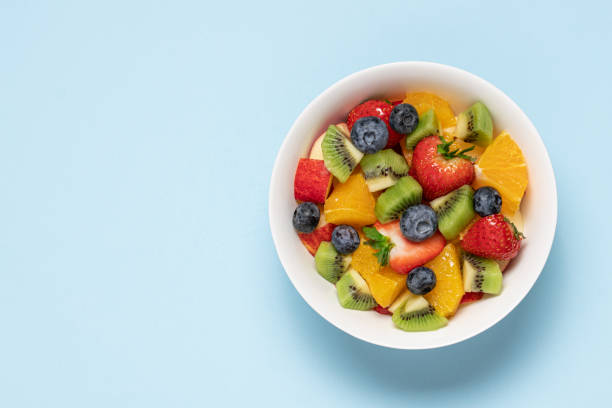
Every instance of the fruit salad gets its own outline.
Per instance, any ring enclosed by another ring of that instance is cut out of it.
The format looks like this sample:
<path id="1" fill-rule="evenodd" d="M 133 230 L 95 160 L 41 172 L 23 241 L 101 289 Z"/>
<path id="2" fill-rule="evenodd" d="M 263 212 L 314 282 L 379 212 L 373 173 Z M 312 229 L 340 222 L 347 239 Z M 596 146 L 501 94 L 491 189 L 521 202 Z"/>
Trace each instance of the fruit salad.
<path id="1" fill-rule="evenodd" d="M 345 123 L 332 124 L 313 143 L 308 157 L 299 159 L 294 181 L 294 197 L 297 203 L 292 222 L 301 242 L 314 257 L 313 270 L 336 287 L 339 304 L 344 308 L 390 315 L 394 326 L 405 331 L 429 331 L 444 327 L 461 306 L 489 296 L 500 296 L 503 290 L 503 275 L 511 260 L 517 256 L 524 238 L 520 207 L 528 182 L 526 162 L 521 150 L 508 132 L 495 133 L 493 119 L 485 104 L 478 101 L 457 116 L 447 101 L 429 92 L 413 92 L 398 100 L 368 100 L 353 108 L 348 114 Z"/>

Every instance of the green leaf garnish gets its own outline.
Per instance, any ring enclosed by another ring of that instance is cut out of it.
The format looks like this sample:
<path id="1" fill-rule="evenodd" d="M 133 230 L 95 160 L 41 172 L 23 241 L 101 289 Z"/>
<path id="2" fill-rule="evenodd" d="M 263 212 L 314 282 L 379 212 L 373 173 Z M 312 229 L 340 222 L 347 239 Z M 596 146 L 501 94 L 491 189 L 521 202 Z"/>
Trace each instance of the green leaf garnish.
<path id="1" fill-rule="evenodd" d="M 468 160 L 474 162 L 476 159 L 472 157 L 465 154 L 466 153 L 473 150 L 476 147 L 474 146 L 461 150 L 457 149 L 450 152 L 450 147 L 453 142 L 452 140 L 447 142 L 440 134 L 439 137 L 442 143 L 437 146 L 437 152 L 445 158 L 449 160 L 455 158 L 460 158 Z"/>
<path id="2" fill-rule="evenodd" d="M 370 227 L 365 227 L 362 229 L 368 240 L 364 243 L 370 246 L 376 250 L 375 256 L 376 256 L 378 261 L 381 266 L 386 266 L 389 261 L 389 254 L 391 250 L 395 245 L 395 244 L 391 242 L 390 238 L 382 234 L 374 228 Z"/>
<path id="3" fill-rule="evenodd" d="M 388 99 L 385 98 L 384 101 L 385 102 L 389 104 L 390 105 L 392 105 L 392 101 L 391 103 Z"/>

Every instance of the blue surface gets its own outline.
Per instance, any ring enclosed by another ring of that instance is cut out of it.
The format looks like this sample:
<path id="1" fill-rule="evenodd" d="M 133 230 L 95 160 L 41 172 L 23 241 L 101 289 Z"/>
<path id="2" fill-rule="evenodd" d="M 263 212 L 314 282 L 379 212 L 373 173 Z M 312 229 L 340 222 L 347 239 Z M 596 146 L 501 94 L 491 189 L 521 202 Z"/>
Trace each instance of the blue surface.
<path id="1" fill-rule="evenodd" d="M 363 2 L 302 2 L 301 6 L 255 2 L 251 5 L 222 2 L 25 2 L 4 0 L 0 5 L 0 296 L 0 407 L 153 407 L 254 406 L 446 406 L 603 406 L 609 399 L 611 279 L 609 190 L 612 11 L 610 3 L 585 1 L 542 4 L 526 1 L 495 5 L 490 1 L 434 2 Z M 309 308 L 292 287 L 275 254 L 268 227 L 267 191 L 274 158 L 286 132 L 307 103 L 336 80 L 365 67 L 401 60 L 430 60 L 462 67 L 494 83 L 522 107 L 540 131 L 555 167 L 559 194 L 559 220 L 556 240 L 546 268 L 528 297 L 501 324 L 466 342 L 439 350 L 406 353 L 367 344 L 338 331 Z"/>

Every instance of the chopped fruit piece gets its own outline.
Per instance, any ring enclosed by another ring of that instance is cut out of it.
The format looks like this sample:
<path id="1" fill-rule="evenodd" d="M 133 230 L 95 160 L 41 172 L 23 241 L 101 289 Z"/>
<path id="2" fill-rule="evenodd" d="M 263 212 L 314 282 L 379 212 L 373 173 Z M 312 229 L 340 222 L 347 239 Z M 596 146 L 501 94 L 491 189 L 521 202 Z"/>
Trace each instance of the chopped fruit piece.
<path id="1" fill-rule="evenodd" d="M 393 105 L 383 101 L 373 100 L 369 100 L 355 107 L 348 115 L 347 124 L 349 131 L 352 130 L 354 123 L 359 119 L 363 117 L 370 116 L 378 117 L 384 121 L 388 130 L 388 139 L 386 147 L 387 149 L 396 145 L 402 137 L 402 135 L 394 131 L 389 124 L 389 118 L 393 108 Z"/>
<path id="2" fill-rule="evenodd" d="M 365 243 L 365 239 L 362 237 L 360 246 L 352 255 L 351 264 L 351 268 L 357 270 L 361 276 L 365 279 L 372 294 L 379 305 L 386 307 L 390 305 L 393 301 L 405 287 L 406 276 L 398 274 L 388 266 L 382 267 L 376 257 L 375 249 Z"/>
<path id="3" fill-rule="evenodd" d="M 452 127 L 456 125 L 456 121 L 455 114 L 447 101 L 432 93 L 426 92 L 415 92 L 411 93 L 407 93 L 402 103 L 407 103 L 413 105 L 419 114 L 420 115 L 431 109 L 435 111 L 436 115 L 440 121 L 443 128 Z"/>
<path id="4" fill-rule="evenodd" d="M 309 155 L 309 159 L 324 160 L 323 156 L 322 147 L 322 142 L 325 136 L 327 130 L 321 134 L 315 141 L 312 146 Z M 344 123 L 339 123 L 335 125 L 348 139 L 350 133 L 346 124 Z"/>
<path id="5" fill-rule="evenodd" d="M 463 238 L 462 243 L 463 250 L 485 258 L 489 258 L 497 260 L 509 260 L 513 258 L 517 255 L 521 245 L 521 240 L 525 237 L 511 223 L 507 222 L 504 216 L 499 214 L 484 217 L 479 220 L 471 227 Z"/>
<path id="6" fill-rule="evenodd" d="M 305 202 L 300 204 L 299 204 L 294 212 L 292 220 L 294 228 L 299 232 L 305 233 L 309 233 L 313 232 L 318 225 L 320 220 L 320 211 L 319 207 L 315 204 L 311 202 Z"/>
<path id="7" fill-rule="evenodd" d="M 502 273 L 505 271 L 508 266 L 510 262 L 510 260 L 496 260 L 496 261 L 498 264 Z"/>
<path id="8" fill-rule="evenodd" d="M 416 129 L 405 138 L 401 144 L 407 149 L 412 149 L 423 139 L 429 136 L 440 134 L 440 124 L 433 110 L 429 110 L 421 115 L 419 119 L 419 123 Z"/>
<path id="9" fill-rule="evenodd" d="M 482 292 L 495 295 L 500 294 L 502 287 L 502 273 L 498 264 L 495 260 L 483 258 L 469 253 L 464 253 L 463 257 L 464 261 L 463 266 L 463 276 L 464 290 L 467 292 Z"/>
<path id="10" fill-rule="evenodd" d="M 432 291 L 436 285 L 436 275 L 433 270 L 427 267 L 421 266 L 422 267 L 417 267 L 411 270 L 407 276 L 406 283 L 408 290 L 412 293 L 416 295 L 424 295 Z"/>
<path id="11" fill-rule="evenodd" d="M 397 183 L 382 193 L 377 199 L 375 209 L 375 213 L 380 223 L 390 222 L 395 219 L 399 219 L 400 215 L 409 207 L 421 203 L 422 199 L 422 188 L 414 178 L 408 176 L 400 178 Z"/>
<path id="12" fill-rule="evenodd" d="M 427 301 L 423 296 L 411 295 L 393 312 L 392 320 L 397 327 L 405 331 L 427 331 L 439 329 L 447 324 L 447 319 L 441 316 Z"/>
<path id="13" fill-rule="evenodd" d="M 455 133 L 456 137 L 469 143 L 473 143 L 480 146 L 487 146 L 492 142 L 493 124 L 491 116 L 486 106 L 481 102 L 477 102 L 468 109 L 460 114 L 457 119 L 457 123 Z"/>
<path id="14" fill-rule="evenodd" d="M 407 274 L 415 267 L 423 265 L 437 256 L 442 250 L 446 243 L 445 239 L 440 233 L 436 233 L 431 237 L 419 243 L 415 243 L 408 240 L 404 237 L 400 229 L 398 220 L 385 224 L 376 223 L 374 226 L 382 235 L 388 236 L 394 245 L 389 254 L 389 264 L 394 271 L 403 274 Z"/>
<path id="15" fill-rule="evenodd" d="M 371 192 L 382 190 L 394 185 L 400 178 L 408 175 L 409 167 L 403 157 L 391 149 L 386 149 L 373 154 L 366 154 L 361 161 L 360 165 L 365 177 L 367 186 Z"/>
<path id="16" fill-rule="evenodd" d="M 332 233 L 336 225 L 328 223 L 316 229 L 311 233 L 307 234 L 303 233 L 299 233 L 298 236 L 308 251 L 314 256 L 316 253 L 321 243 L 325 241 L 331 241 Z"/>
<path id="17" fill-rule="evenodd" d="M 367 186 L 363 174 L 357 173 L 348 178 L 347 182 L 337 185 L 326 201 L 324 207 L 324 213 L 327 221 L 336 224 L 347 224 L 355 227 L 359 227 L 372 224 L 377 220 L 374 212 L 375 200 Z"/>
<path id="18" fill-rule="evenodd" d="M 305 201 L 317 203 L 324 203 L 329 192 L 332 178 L 330 173 L 322 160 L 300 159 L 299 161 L 294 180 L 294 196 L 297 201 Z"/>
<path id="19" fill-rule="evenodd" d="M 383 307 L 379 305 L 378 305 L 373 309 L 378 313 L 384 315 L 392 315 L 392 312 L 391 312 L 386 308 Z"/>
<path id="20" fill-rule="evenodd" d="M 460 260 L 458 252 L 456 248 L 453 244 L 448 244 L 436 258 L 426 264 L 426 266 L 435 272 L 437 282 L 435 288 L 424 296 L 427 300 L 442 316 L 447 317 L 454 315 L 464 295 L 463 282 L 460 266 Z"/>
<path id="21" fill-rule="evenodd" d="M 340 182 L 345 182 L 357 166 L 363 155 L 352 143 L 350 139 L 346 137 L 342 130 L 334 125 L 330 125 L 323 139 L 321 147 L 325 166 Z"/>
<path id="22" fill-rule="evenodd" d="M 405 142 L 405 137 L 400 143 L 401 150 L 405 160 L 409 167 L 410 168 L 412 164 L 413 149 L 411 148 L 407 148 Z"/>
<path id="23" fill-rule="evenodd" d="M 512 215 L 518 210 L 522 198 L 525 192 L 528 181 L 527 165 L 521 150 L 508 133 L 502 132 L 485 151 L 475 165 L 475 179 L 473 185 L 475 189 L 485 186 L 489 186 L 494 188 L 502 195 L 502 213 Z"/>
<path id="24" fill-rule="evenodd" d="M 355 251 L 359 246 L 360 242 L 360 238 L 358 232 L 352 226 L 346 225 L 338 225 L 334 230 L 332 234 L 332 243 L 337 252 L 344 255 L 349 254 Z"/>
<path id="25" fill-rule="evenodd" d="M 423 188 L 425 199 L 431 200 L 444 195 L 466 184 L 471 184 L 474 177 L 474 167 L 468 156 L 469 152 L 450 150 L 451 142 L 443 142 L 439 136 L 429 136 L 418 143 L 414 150 L 412 161 L 412 165 L 411 172 L 414 172 L 417 180 Z"/>
<path id="26" fill-rule="evenodd" d="M 461 299 L 461 304 L 466 303 L 471 303 L 481 299 L 485 293 L 481 292 L 465 292 L 464 296 Z"/>
<path id="27" fill-rule="evenodd" d="M 315 264 L 317 272 L 324 278 L 330 282 L 335 284 L 350 265 L 351 259 L 350 255 L 346 256 L 338 253 L 330 242 L 321 242 L 321 243 L 315 255 Z"/>
<path id="28" fill-rule="evenodd" d="M 473 205 L 473 190 L 469 185 L 465 185 L 449 193 L 430 202 L 431 206 L 436 213 L 438 218 L 438 224 L 440 231 L 447 240 L 451 241 L 457 237 L 460 233 L 471 221 L 475 216 Z"/>
<path id="29" fill-rule="evenodd" d="M 348 309 L 363 310 L 369 310 L 374 308 L 377 304 L 372 295 L 365 280 L 360 276 L 358 272 L 351 268 L 349 268 L 342 276 L 336 284 L 338 298 L 341 306 Z"/>

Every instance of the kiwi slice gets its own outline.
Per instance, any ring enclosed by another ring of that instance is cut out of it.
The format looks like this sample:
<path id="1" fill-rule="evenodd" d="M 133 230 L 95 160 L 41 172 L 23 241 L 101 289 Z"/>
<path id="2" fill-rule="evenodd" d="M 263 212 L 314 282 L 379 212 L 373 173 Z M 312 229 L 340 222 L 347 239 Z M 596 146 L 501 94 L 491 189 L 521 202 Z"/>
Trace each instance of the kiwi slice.
<path id="1" fill-rule="evenodd" d="M 465 111 L 460 114 L 457 119 L 456 132 L 456 137 L 465 141 L 471 143 L 481 146 L 487 146 L 492 142 L 493 124 L 491 116 L 486 106 L 481 102 L 477 102 Z"/>
<path id="2" fill-rule="evenodd" d="M 335 284 L 340 278 L 342 274 L 347 270 L 351 260 L 351 255 L 345 256 L 338 253 L 331 242 L 325 241 L 321 242 L 314 259 L 317 272 L 324 278 L 330 282 Z"/>
<path id="3" fill-rule="evenodd" d="M 440 133 L 440 124 L 438 120 L 434 110 L 430 109 L 419 116 L 419 121 L 417 126 L 415 130 L 411 133 L 407 135 L 405 143 L 408 150 L 414 148 L 419 141 L 428 136 Z"/>
<path id="4" fill-rule="evenodd" d="M 438 219 L 438 228 L 445 238 L 450 241 L 457 237 L 462 230 L 466 227 L 475 216 L 473 205 L 473 190 L 469 185 L 465 185 L 449 193 L 430 202 L 430 205 L 437 215 Z"/>
<path id="5" fill-rule="evenodd" d="M 324 163 L 329 172 L 335 176 L 340 182 L 344 183 L 359 163 L 363 156 L 363 153 L 359 151 L 338 127 L 334 125 L 330 125 L 326 132 L 321 145 Z"/>
<path id="6" fill-rule="evenodd" d="M 464 290 L 467 292 L 482 292 L 495 295 L 501 292 L 503 279 L 501 270 L 498 263 L 494 260 L 481 257 L 465 252 L 463 256 L 463 272 Z"/>
<path id="7" fill-rule="evenodd" d="M 409 207 L 416 204 L 420 204 L 422 200 L 422 188 L 418 182 L 410 176 L 406 176 L 399 179 L 396 184 L 389 188 L 378 197 L 374 210 L 377 218 L 382 223 L 386 223 L 399 218 L 402 213 Z"/>
<path id="8" fill-rule="evenodd" d="M 372 295 L 366 282 L 355 269 L 349 268 L 341 277 L 336 284 L 338 298 L 341 306 L 348 309 L 363 310 L 369 310 L 375 307 L 377 303 Z"/>
<path id="9" fill-rule="evenodd" d="M 400 329 L 406 331 L 429 331 L 439 329 L 447 324 L 447 319 L 436 312 L 434 307 L 430 305 L 424 297 L 415 295 L 409 294 L 400 306 L 395 309 L 392 316 L 393 323 Z"/>
<path id="10" fill-rule="evenodd" d="M 366 154 L 362 159 L 360 164 L 363 171 L 366 183 L 371 192 L 379 191 L 394 185 L 401 177 L 408 175 L 409 167 L 403 156 L 390 149 L 386 149 L 373 154 Z"/>

